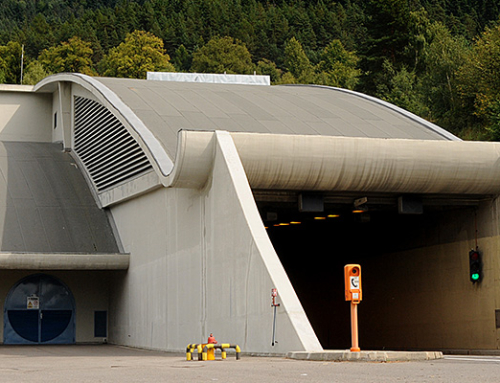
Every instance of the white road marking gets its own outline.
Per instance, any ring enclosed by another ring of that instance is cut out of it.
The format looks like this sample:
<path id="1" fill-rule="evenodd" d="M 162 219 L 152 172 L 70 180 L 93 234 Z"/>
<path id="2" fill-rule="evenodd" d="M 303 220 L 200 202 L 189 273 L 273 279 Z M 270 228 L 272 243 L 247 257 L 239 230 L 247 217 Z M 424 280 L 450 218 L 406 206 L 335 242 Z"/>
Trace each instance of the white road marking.
<path id="1" fill-rule="evenodd" d="M 490 358 L 492 359 L 487 359 L 480 357 L 471 357 L 451 356 L 445 356 L 444 359 L 449 360 L 453 360 L 472 361 L 493 362 L 500 363 L 500 359 L 493 359 L 494 357 Z"/>

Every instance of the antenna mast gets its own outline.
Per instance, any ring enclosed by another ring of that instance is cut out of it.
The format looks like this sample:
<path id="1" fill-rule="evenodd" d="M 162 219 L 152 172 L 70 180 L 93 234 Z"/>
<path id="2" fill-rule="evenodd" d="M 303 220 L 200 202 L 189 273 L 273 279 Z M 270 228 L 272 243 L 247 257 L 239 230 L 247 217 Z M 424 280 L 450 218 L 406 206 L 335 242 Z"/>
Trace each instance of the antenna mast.
<path id="1" fill-rule="evenodd" d="M 23 71 L 24 55 L 24 43 L 22 46 L 21 63 L 21 70 L 20 83 L 22 86 L 23 82 Z"/>

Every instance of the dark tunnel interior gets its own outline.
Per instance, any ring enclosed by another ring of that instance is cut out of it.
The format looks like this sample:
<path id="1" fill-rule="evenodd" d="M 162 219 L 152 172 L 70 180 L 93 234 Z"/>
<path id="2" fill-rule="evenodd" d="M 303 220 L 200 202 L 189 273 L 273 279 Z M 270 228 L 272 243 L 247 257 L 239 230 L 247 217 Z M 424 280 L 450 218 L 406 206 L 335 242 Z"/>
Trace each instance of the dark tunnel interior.
<path id="1" fill-rule="evenodd" d="M 324 349 L 347 349 L 351 346 L 350 329 L 350 303 L 346 302 L 344 296 L 344 265 L 353 263 L 362 265 L 363 300 L 358 308 L 361 347 L 367 349 L 383 349 L 386 345 L 371 325 L 371 320 L 384 320 L 384 314 L 378 309 L 387 287 L 387 269 L 390 269 L 391 254 L 453 240 L 456 233 L 446 233 L 439 229 L 440 222 L 457 209 L 462 212 L 462 216 L 468 217 L 475 211 L 471 206 L 437 207 L 427 208 L 424 214 L 411 215 L 399 214 L 396 205 L 389 205 L 382 208 L 373 208 L 367 211 L 353 213 L 352 205 L 338 206 L 327 208 L 321 213 L 300 213 L 296 207 L 262 204 L 259 208 L 269 236 L 287 274 Z"/>

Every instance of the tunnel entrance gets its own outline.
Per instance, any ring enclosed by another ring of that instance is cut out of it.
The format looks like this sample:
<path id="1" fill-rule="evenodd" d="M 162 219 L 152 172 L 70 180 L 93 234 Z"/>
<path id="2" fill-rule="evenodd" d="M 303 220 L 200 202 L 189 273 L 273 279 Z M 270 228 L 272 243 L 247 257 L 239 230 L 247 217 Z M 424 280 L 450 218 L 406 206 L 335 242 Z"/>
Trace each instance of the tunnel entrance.
<path id="1" fill-rule="evenodd" d="M 362 267 L 364 301 L 359 305 L 360 345 L 362 349 L 415 349 L 415 343 L 406 342 L 407 332 L 415 323 L 426 326 L 432 326 L 432 313 L 425 310 L 426 305 L 424 292 L 420 291 L 429 249 L 458 241 L 460 237 L 469 235 L 474 229 L 475 213 L 482 198 L 438 196 L 428 196 L 422 199 L 424 214 L 398 214 L 397 196 L 383 195 L 367 196 L 367 202 L 362 209 L 356 209 L 352 204 L 359 196 L 352 195 L 342 196 L 324 195 L 324 212 L 299 212 L 296 193 L 254 193 L 269 237 L 300 300 L 320 342 L 325 349 L 346 349 L 350 347 L 350 334 L 349 303 L 344 300 L 343 266 L 350 263 L 359 263 Z M 421 301 L 405 298 L 405 289 L 410 289 Z M 427 348 L 424 341 L 420 347 Z"/>

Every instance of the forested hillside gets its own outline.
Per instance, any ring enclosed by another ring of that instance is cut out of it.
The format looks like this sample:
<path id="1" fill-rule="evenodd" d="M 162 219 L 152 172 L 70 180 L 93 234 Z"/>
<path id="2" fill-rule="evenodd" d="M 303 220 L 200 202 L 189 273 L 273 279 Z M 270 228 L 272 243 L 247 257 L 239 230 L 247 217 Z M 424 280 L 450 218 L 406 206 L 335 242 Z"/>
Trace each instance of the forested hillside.
<path id="1" fill-rule="evenodd" d="M 465 138 L 500 140 L 500 5 L 498 0 L 308 0 L 136 0 L 0 0 L 0 83 L 21 83 L 21 57 L 24 46 L 23 84 L 33 84 L 53 72 L 78 72 L 94 75 L 144 78 L 147 70 L 270 74 L 273 83 L 312 83 L 348 88 L 376 96 L 396 104 L 440 125 Z"/>

